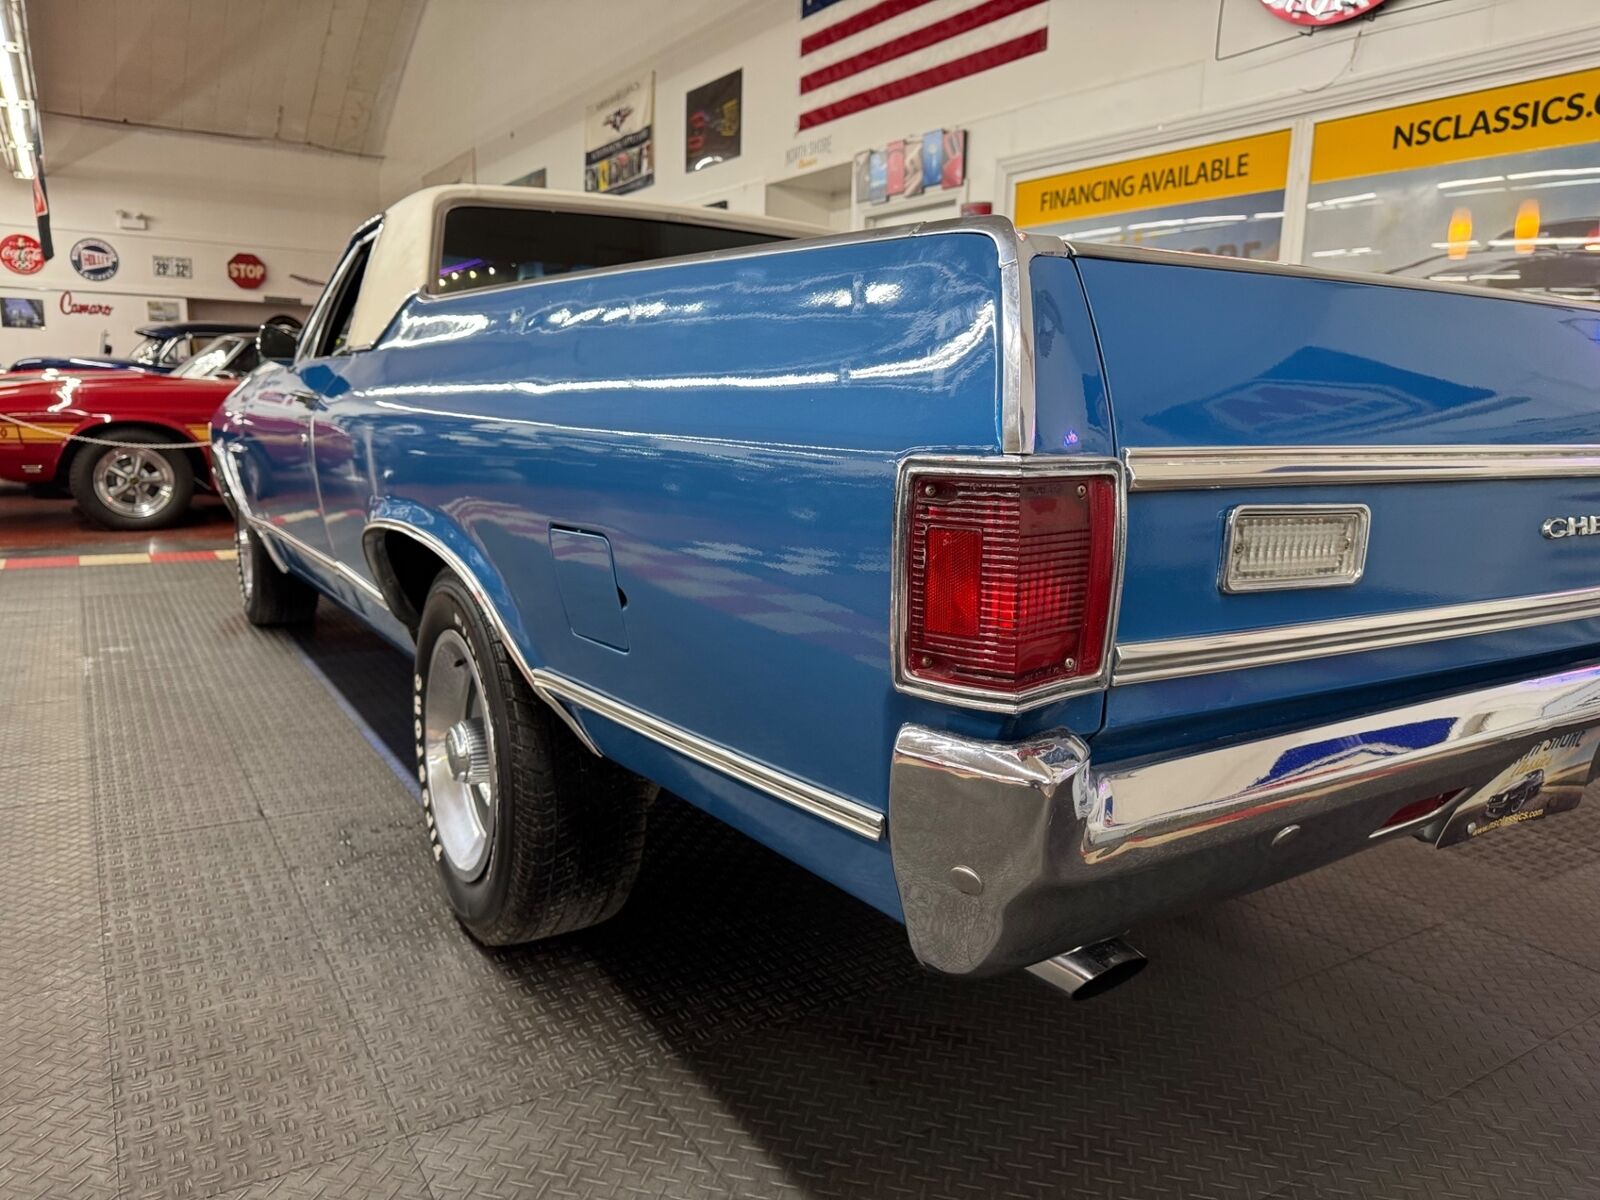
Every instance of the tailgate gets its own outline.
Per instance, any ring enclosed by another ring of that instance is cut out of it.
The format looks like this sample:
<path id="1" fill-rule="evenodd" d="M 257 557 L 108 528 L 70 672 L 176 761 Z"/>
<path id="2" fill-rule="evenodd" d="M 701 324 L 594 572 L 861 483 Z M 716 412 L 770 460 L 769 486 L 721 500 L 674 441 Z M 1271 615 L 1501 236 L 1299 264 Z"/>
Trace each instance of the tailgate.
<path id="1" fill-rule="evenodd" d="M 1102 736 L 1113 754 L 1138 754 L 1366 709 L 1505 677 L 1534 664 L 1600 657 L 1600 536 L 1600 522 L 1566 522 L 1600 512 L 1600 310 L 1509 296 L 1482 296 L 1316 275 L 1083 256 L 1076 260 L 1102 347 L 1117 444 L 1131 468 L 1126 567 L 1118 633 L 1119 665 Z M 1371 516 L 1364 571 L 1353 584 L 1227 594 L 1218 586 L 1228 522 L 1239 505 L 1366 505 Z"/>

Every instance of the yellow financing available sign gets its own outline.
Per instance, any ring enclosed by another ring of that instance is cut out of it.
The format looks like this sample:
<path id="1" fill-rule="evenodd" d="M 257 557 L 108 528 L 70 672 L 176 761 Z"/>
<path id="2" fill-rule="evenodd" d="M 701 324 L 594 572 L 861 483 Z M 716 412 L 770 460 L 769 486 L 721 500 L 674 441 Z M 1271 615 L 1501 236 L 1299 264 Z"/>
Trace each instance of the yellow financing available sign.
<path id="1" fill-rule="evenodd" d="M 1013 208 L 1015 223 L 1022 227 L 1069 222 L 1105 215 L 1278 190 L 1286 184 L 1290 139 L 1288 129 L 1064 173 L 1017 184 Z"/>
<path id="2" fill-rule="evenodd" d="M 1600 69 L 1596 69 L 1399 107 L 1323 123 L 1316 126 L 1311 169 L 1311 183 L 1322 183 L 1488 157 L 1600 141 Z"/>

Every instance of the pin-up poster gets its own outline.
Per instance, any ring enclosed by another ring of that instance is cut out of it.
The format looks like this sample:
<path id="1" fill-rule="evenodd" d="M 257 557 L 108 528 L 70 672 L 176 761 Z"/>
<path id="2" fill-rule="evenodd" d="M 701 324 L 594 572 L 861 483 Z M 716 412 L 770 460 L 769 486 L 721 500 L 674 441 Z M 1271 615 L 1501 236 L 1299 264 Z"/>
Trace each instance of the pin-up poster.
<path id="1" fill-rule="evenodd" d="M 738 70 L 688 92 L 686 110 L 685 170 L 694 172 L 740 156 L 742 119 L 742 70 Z"/>
<path id="2" fill-rule="evenodd" d="M 857 186 L 856 193 L 858 201 L 882 203 L 901 197 L 913 197 L 930 190 L 960 188 L 965 182 L 964 159 L 966 136 L 963 130 L 932 130 L 919 135 L 889 141 L 882 149 L 860 152 L 856 157 Z"/>
<path id="3" fill-rule="evenodd" d="M 585 126 L 585 191 L 621 194 L 649 186 L 653 181 L 653 108 L 654 72 L 624 81 L 587 106 Z"/>

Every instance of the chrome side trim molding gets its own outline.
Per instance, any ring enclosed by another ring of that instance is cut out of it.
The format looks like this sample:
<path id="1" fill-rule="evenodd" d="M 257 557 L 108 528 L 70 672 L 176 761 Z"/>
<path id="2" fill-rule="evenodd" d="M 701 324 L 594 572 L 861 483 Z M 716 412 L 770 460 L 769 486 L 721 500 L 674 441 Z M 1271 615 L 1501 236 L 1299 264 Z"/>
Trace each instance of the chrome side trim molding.
<path id="1" fill-rule="evenodd" d="M 1299 264 L 1229 257 L 1130 245 L 1082 242 L 1068 244 L 1073 257 L 1220 270 L 1245 273 L 1316 279 L 1330 282 L 1446 293 L 1470 297 L 1546 305 L 1573 311 L 1595 311 L 1594 303 L 1534 293 L 1502 291 L 1465 283 L 1336 270 Z"/>
<path id="2" fill-rule="evenodd" d="M 1129 491 L 1203 490 L 1230 487 L 1264 487 L 1362 483 L 1392 483 L 1488 479 L 1600 477 L 1600 444 L 1556 445 L 1367 446 L 1130 448 L 1123 452 L 1129 473 Z"/>
<path id="3" fill-rule="evenodd" d="M 250 514 L 247 518 L 253 530 L 279 540 L 350 583 L 387 609 L 387 601 L 380 589 L 372 582 L 339 561 L 295 537 L 283 528 Z"/>
<path id="4" fill-rule="evenodd" d="M 1207 635 L 1119 644 L 1112 684 L 1124 685 L 1287 663 L 1335 655 L 1373 651 L 1433 641 L 1484 635 L 1554 623 L 1600 618 L 1600 586 L 1567 591 L 1483 601 L 1402 612 Z"/>
<path id="5" fill-rule="evenodd" d="M 547 704 L 588 750 L 597 756 L 603 757 L 593 740 L 578 718 L 541 685 L 535 677 L 535 669 L 528 663 L 516 641 L 512 638 L 501 614 L 475 576 L 460 557 L 446 544 L 434 535 L 415 526 L 387 518 L 374 518 L 363 528 L 363 545 L 371 565 L 375 531 L 394 531 L 417 540 L 442 559 L 463 582 L 533 691 Z"/>
<path id="6" fill-rule="evenodd" d="M 776 769 L 627 704 L 558 673 L 538 667 L 532 673 L 537 687 L 616 723 L 698 763 L 858 835 L 875 840 L 882 836 L 885 818 L 878 811 Z"/>
<path id="7" fill-rule="evenodd" d="M 1031 289 L 1028 279 L 1027 261 L 1030 256 L 1024 249 L 1025 244 L 1013 229 L 999 229 L 991 227 L 984 229 L 993 239 L 998 254 L 1000 273 L 1000 313 L 997 333 L 1001 389 L 1000 444 L 1003 454 L 1030 455 L 1035 443 L 1036 419 L 1034 388 L 1034 341 L 1031 314 Z"/>

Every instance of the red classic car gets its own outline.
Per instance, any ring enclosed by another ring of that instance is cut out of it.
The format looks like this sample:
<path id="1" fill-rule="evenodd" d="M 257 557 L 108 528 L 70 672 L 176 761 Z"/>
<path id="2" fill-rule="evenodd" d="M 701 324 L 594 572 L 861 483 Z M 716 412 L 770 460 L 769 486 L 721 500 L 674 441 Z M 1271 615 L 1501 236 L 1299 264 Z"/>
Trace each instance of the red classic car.
<path id="1" fill-rule="evenodd" d="M 186 509 L 197 487 L 212 490 L 208 425 L 211 415 L 241 377 L 260 361 L 253 336 L 232 333 L 214 340 L 170 374 L 102 369 L 0 377 L 0 478 L 29 484 L 36 493 L 71 496 L 92 519 L 116 529 L 154 529 L 173 523 Z"/>

